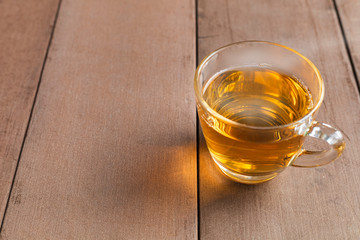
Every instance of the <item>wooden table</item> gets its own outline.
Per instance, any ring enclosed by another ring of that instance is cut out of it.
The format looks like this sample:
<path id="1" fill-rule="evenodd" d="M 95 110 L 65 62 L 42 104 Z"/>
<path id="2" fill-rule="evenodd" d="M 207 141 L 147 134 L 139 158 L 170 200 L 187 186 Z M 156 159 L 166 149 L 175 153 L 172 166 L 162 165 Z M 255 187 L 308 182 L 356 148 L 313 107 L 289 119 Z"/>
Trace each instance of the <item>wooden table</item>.
<path id="1" fill-rule="evenodd" d="M 172 0 L 1 0 L 0 5 L 0 189 L 1 239 L 259 239 L 360 239 L 360 100 L 359 96 L 360 54 L 360 1 L 356 0 Z M 236 184 L 222 177 L 211 161 L 196 119 L 193 79 L 196 63 L 213 50 L 228 43 L 252 39 L 272 41 L 294 48 L 312 60 L 325 78 L 326 94 L 318 119 L 342 129 L 347 136 L 347 147 L 341 159 L 324 167 L 309 169 L 290 168 L 273 181 L 255 186 Z"/>

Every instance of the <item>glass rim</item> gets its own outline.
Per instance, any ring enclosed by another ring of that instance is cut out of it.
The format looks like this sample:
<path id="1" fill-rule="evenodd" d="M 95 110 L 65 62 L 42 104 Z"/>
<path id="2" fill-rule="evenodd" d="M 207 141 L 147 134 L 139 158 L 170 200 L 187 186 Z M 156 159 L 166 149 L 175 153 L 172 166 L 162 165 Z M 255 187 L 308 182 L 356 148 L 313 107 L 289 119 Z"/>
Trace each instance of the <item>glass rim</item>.
<path id="1" fill-rule="evenodd" d="M 297 125 L 314 114 L 320 107 L 324 97 L 324 83 L 319 71 L 313 63 L 307 58 L 296 50 L 280 44 L 266 41 L 252 40 L 242 41 L 229 44 L 217 49 L 206 56 L 200 63 L 197 68 L 195 72 L 194 81 L 194 88 L 196 97 L 201 106 L 217 118 L 221 120 L 230 125 L 237 127 L 241 127 L 253 129 L 259 129 L 268 130 L 279 129 Z M 249 44 L 247 43 L 257 43 L 261 44 L 274 45 L 285 49 L 296 54 L 297 55 L 307 62 L 314 71 L 319 82 L 320 90 L 320 94 L 319 98 L 314 106 L 309 113 L 308 113 L 301 118 L 293 122 L 287 124 L 275 126 L 255 126 L 236 122 L 223 116 L 210 107 L 202 97 L 202 91 L 198 87 L 198 82 L 200 74 L 208 61 L 216 54 L 235 45 Z"/>

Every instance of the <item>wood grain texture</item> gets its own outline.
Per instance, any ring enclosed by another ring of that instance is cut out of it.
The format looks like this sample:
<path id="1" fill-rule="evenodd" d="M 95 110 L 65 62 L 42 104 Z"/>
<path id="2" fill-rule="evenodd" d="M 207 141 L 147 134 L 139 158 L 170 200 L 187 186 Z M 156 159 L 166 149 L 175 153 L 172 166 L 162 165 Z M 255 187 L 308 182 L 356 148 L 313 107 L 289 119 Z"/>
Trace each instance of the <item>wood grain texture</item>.
<path id="1" fill-rule="evenodd" d="M 236 41 L 257 39 L 281 43 L 297 50 L 312 60 L 321 72 L 325 82 L 325 99 L 317 120 L 326 122 L 343 130 L 347 136 L 347 147 L 342 157 L 333 163 L 323 167 L 308 169 L 290 168 L 268 183 L 254 186 L 243 185 L 231 182 L 224 178 L 214 166 L 205 145 L 204 139 L 200 138 L 200 236 L 205 239 L 357 239 L 360 235 L 360 147 L 360 132 L 355 130 L 360 128 L 360 101 L 332 1 L 328 0 L 277 1 L 259 0 L 252 1 L 242 0 L 217 1 L 213 0 L 199 0 L 199 47 L 200 59 L 218 47 Z"/>
<path id="2" fill-rule="evenodd" d="M 30 0 L 26 1 L 16 0 L 2 0 L 0 3 L 0 115 L 0 219 L 3 216 L 17 163 L 34 99 L 44 59 L 48 45 L 58 4 L 58 0 Z"/>
<path id="3" fill-rule="evenodd" d="M 121 1 L 63 0 L 49 55 L 19 167 L 11 199 L 5 219 L 2 235 L 4 239 L 191 239 L 197 237 L 196 184 L 196 128 L 195 104 L 192 88 L 193 74 L 195 66 L 195 11 L 193 1 L 171 1 L 163 0 L 147 1 L 127 0 Z"/>
<path id="4" fill-rule="evenodd" d="M 360 13 L 360 1 L 354 0 L 336 0 L 336 4 L 338 9 L 341 20 L 346 37 L 349 47 L 357 75 L 359 78 L 360 74 Z"/>

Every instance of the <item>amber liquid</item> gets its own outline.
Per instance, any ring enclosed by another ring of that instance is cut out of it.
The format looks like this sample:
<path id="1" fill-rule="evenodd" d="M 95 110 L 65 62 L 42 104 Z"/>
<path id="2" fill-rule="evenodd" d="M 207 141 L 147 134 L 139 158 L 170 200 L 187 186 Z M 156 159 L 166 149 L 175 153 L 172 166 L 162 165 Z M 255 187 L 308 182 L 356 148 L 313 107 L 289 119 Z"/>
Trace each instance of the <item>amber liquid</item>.
<path id="1" fill-rule="evenodd" d="M 247 176 L 266 175 L 279 172 L 288 165 L 294 155 L 298 153 L 303 143 L 303 136 L 297 135 L 293 127 L 273 128 L 267 128 L 288 124 L 299 120 L 311 110 L 313 106 L 311 94 L 300 82 L 293 77 L 280 72 L 269 69 L 257 67 L 247 67 L 239 69 L 226 71 L 212 78 L 203 90 L 203 98 L 211 108 L 224 117 L 236 123 L 245 124 L 237 126 L 223 119 L 208 114 L 200 107 L 199 112 L 202 128 L 209 150 L 217 164 L 235 173 Z M 245 125 L 250 127 L 242 127 Z"/>

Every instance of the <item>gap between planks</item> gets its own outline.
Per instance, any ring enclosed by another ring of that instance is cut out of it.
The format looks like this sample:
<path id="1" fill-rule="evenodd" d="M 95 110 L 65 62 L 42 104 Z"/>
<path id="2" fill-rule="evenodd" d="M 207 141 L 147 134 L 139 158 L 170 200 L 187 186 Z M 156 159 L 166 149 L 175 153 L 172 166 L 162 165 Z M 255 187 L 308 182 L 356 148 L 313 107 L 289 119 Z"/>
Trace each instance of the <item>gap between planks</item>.
<path id="1" fill-rule="evenodd" d="M 200 139 L 199 141 L 200 136 L 200 132 L 199 126 L 200 128 L 199 118 L 197 110 L 197 108 L 195 105 L 196 119 L 196 170 L 197 190 L 197 236 L 198 240 L 200 240 L 201 236 L 200 227 L 200 220 L 201 222 L 200 216 L 201 218 L 200 211 L 200 169 L 199 165 L 200 161 Z M 195 64 L 196 62 L 195 71 L 199 63 L 199 50 L 198 45 L 199 47 L 198 40 L 199 36 L 198 31 L 198 0 L 194 0 L 195 2 L 195 52 Z"/>
<path id="2" fill-rule="evenodd" d="M 61 6 L 62 0 L 59 0 L 51 32 L 48 44 L 46 51 L 39 78 L 35 93 L 35 94 L 29 117 L 24 136 L 21 146 L 18 158 L 10 188 L 7 201 L 4 212 L 0 227 L 0 233 L 2 232 L 3 226 L 7 211 L 9 203 L 10 200 L 12 195 L 12 191 L 16 177 L 22 154 L 23 150 L 24 144 L 26 140 L 30 124 L 32 119 L 34 107 L 36 103 L 37 97 L 39 90 L 43 74 L 47 60 L 48 56 L 49 50 L 50 49 L 56 25 Z"/>
<path id="3" fill-rule="evenodd" d="M 356 81 L 356 85 L 359 93 L 360 93 L 360 84 L 355 67 L 353 58 L 351 53 L 346 35 L 344 30 L 343 23 L 341 19 L 337 5 L 336 0 L 332 0 L 334 8 L 336 15 L 343 39 L 346 50 L 349 60 L 351 66 L 352 72 Z"/>

